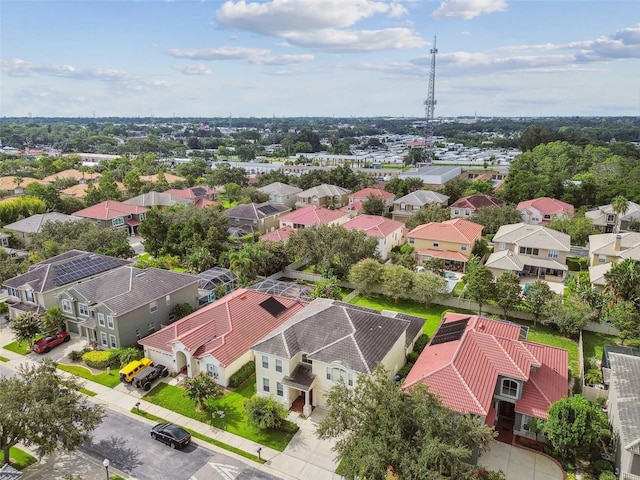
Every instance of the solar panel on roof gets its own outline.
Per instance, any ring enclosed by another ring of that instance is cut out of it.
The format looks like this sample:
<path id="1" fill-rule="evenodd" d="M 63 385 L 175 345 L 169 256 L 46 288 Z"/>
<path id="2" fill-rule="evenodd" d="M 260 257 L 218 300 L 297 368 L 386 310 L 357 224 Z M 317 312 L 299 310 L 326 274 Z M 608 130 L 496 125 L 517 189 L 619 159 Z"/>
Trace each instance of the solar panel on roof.
<path id="1" fill-rule="evenodd" d="M 448 323 L 442 324 L 429 344 L 433 345 L 441 344 L 459 340 L 464 332 L 470 318 L 463 319 Z"/>
<path id="2" fill-rule="evenodd" d="M 260 303 L 259 305 L 273 316 L 276 317 L 287 309 L 285 306 L 273 297 L 269 297 L 269 298 Z"/>
<path id="3" fill-rule="evenodd" d="M 270 215 L 273 214 L 278 213 L 278 209 L 271 205 L 267 204 L 268 205 L 264 205 L 257 208 L 258 210 L 266 215 Z"/>
<path id="4" fill-rule="evenodd" d="M 91 255 L 57 265 L 53 265 L 53 269 L 57 277 L 53 279 L 53 283 L 57 286 L 62 286 L 73 282 L 77 280 L 108 271 L 121 265 L 121 261 L 114 258 Z"/>
<path id="5" fill-rule="evenodd" d="M 206 191 L 204 188 L 200 187 L 193 187 L 192 190 L 193 194 L 197 196 L 202 196 L 206 195 Z"/>

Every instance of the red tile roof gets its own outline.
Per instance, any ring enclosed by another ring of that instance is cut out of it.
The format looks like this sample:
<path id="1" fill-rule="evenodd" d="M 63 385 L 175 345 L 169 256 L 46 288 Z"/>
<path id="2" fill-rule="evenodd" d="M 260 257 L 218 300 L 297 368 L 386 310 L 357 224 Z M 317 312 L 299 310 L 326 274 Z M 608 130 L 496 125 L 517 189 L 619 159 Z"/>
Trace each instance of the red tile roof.
<path id="1" fill-rule="evenodd" d="M 342 217 L 345 217 L 346 213 L 339 210 L 332 210 L 314 205 L 310 205 L 293 211 L 281 216 L 280 219 L 281 224 L 284 222 L 290 222 L 296 224 L 304 225 L 305 227 L 323 224 L 328 224 L 337 220 Z"/>
<path id="2" fill-rule="evenodd" d="M 487 318 L 454 313 L 446 313 L 442 325 L 468 318 L 467 326 L 459 339 L 426 347 L 407 376 L 404 386 L 405 390 L 418 383 L 427 385 L 430 391 L 438 395 L 445 406 L 455 411 L 489 416 L 498 378 L 503 376 L 524 382 L 521 399 L 515 401 L 515 412 L 546 419 L 548 406 L 567 394 L 568 384 L 568 352 L 563 349 L 519 340 L 520 326 Z"/>
<path id="3" fill-rule="evenodd" d="M 168 352 L 172 352 L 172 344 L 180 343 L 198 359 L 208 354 L 215 357 L 222 366 L 227 366 L 247 352 L 253 345 L 304 307 L 308 303 L 293 299 L 245 289 L 240 289 L 140 340 L 140 344 Z M 259 305 L 271 296 L 288 308 L 276 318 Z"/>
<path id="4" fill-rule="evenodd" d="M 407 237 L 429 240 L 433 240 L 464 244 L 471 244 L 477 239 L 481 237 L 483 226 L 460 218 L 456 218 L 439 223 L 433 222 L 416 227 L 407 234 Z"/>
<path id="5" fill-rule="evenodd" d="M 449 206 L 452 208 L 468 208 L 474 210 L 484 207 L 496 206 L 503 205 L 504 201 L 495 197 L 483 194 L 477 194 L 461 198 Z"/>
<path id="6" fill-rule="evenodd" d="M 470 258 L 459 252 L 455 251 L 445 250 L 426 249 L 418 251 L 418 255 L 444 259 L 458 261 L 463 262 L 467 262 Z"/>
<path id="7" fill-rule="evenodd" d="M 149 208 L 124 203 L 112 200 L 108 200 L 76 212 L 72 215 L 95 219 L 104 220 L 108 220 L 131 214 L 138 214 L 146 212 Z"/>
<path id="8" fill-rule="evenodd" d="M 288 240 L 292 233 L 294 233 L 296 230 L 289 226 L 285 226 L 262 235 L 259 239 L 261 241 L 284 241 Z"/>
<path id="9" fill-rule="evenodd" d="M 516 208 L 519 211 L 529 207 L 532 207 L 544 214 L 552 215 L 565 212 L 570 215 L 573 215 L 574 211 L 574 206 L 568 203 L 549 197 L 540 197 L 535 199 L 523 201 L 518 204 Z"/>
<path id="10" fill-rule="evenodd" d="M 344 228 L 361 230 L 365 232 L 367 236 L 379 238 L 384 238 L 398 230 L 402 230 L 404 226 L 404 223 L 399 221 L 389 219 L 381 216 L 369 215 L 360 215 L 348 221 L 342 225 Z"/>
<path id="11" fill-rule="evenodd" d="M 203 196 L 201 192 L 204 192 L 204 195 L 215 195 L 216 191 L 212 189 L 205 186 L 199 186 L 197 187 L 191 187 L 183 189 L 170 189 L 165 191 L 164 193 L 170 194 L 184 198 L 191 199 L 195 199 L 200 198 Z"/>
<path id="12" fill-rule="evenodd" d="M 372 188 L 365 188 L 361 190 L 353 193 L 348 196 L 349 199 L 359 200 L 362 201 L 367 199 L 369 195 L 374 195 L 381 198 L 386 199 L 394 199 L 395 195 L 382 189 Z"/>

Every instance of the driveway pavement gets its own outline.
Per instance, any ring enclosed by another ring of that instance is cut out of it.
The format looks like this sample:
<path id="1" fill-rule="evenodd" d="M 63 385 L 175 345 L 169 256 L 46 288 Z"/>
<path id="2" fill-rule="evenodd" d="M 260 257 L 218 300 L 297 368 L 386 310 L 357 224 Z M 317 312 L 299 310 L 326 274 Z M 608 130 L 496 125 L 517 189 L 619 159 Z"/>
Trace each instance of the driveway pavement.
<path id="1" fill-rule="evenodd" d="M 492 447 L 490 451 L 484 453 L 480 458 L 478 464 L 488 469 L 495 471 L 502 470 L 506 475 L 506 480 L 563 480 L 564 476 L 563 472 L 559 465 L 545 455 L 526 449 L 521 448 L 501 442 L 497 442 Z"/>

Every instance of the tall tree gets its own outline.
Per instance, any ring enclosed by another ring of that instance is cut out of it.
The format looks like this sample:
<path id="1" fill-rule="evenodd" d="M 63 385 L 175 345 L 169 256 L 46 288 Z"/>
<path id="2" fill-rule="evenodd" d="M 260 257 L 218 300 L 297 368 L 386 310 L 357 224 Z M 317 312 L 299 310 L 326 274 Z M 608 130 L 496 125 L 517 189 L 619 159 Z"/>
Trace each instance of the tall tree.
<path id="1" fill-rule="evenodd" d="M 202 410 L 206 410 L 208 400 L 222 395 L 223 391 L 222 387 L 216 383 L 212 377 L 202 371 L 196 377 L 185 379 L 184 384 L 185 391 L 184 395 L 191 400 L 195 402 L 198 407 Z"/>
<path id="2" fill-rule="evenodd" d="M 381 278 L 382 284 L 382 290 L 385 296 L 392 298 L 396 303 L 402 298 L 406 298 L 411 292 L 413 284 L 414 272 L 400 265 L 389 265 L 384 268 Z"/>
<path id="3" fill-rule="evenodd" d="M 430 204 L 423 207 L 408 218 L 406 224 L 407 229 L 412 230 L 418 226 L 432 222 L 442 222 L 450 219 L 450 212 L 449 208 L 434 204 Z"/>
<path id="4" fill-rule="evenodd" d="M 605 275 L 605 290 L 614 298 L 624 301 L 634 301 L 638 299 L 640 295 L 640 266 L 633 258 L 628 258 L 619 263 L 613 264 L 611 268 Z"/>
<path id="5" fill-rule="evenodd" d="M 42 332 L 42 325 L 39 316 L 32 312 L 26 312 L 19 315 L 11 324 L 12 331 L 14 332 L 16 340 L 19 343 L 26 342 L 31 350 L 36 337 Z"/>
<path id="6" fill-rule="evenodd" d="M 379 284 L 384 267 L 380 262 L 374 259 L 368 258 L 360 261 L 351 267 L 348 280 L 354 285 L 356 290 L 363 296 L 368 296 L 372 294 L 375 286 Z"/>
<path id="7" fill-rule="evenodd" d="M 496 302 L 503 310 L 505 319 L 508 319 L 510 312 L 517 309 L 521 302 L 521 296 L 522 290 L 520 286 L 520 280 L 517 274 L 510 272 L 505 272 L 496 280 Z"/>
<path id="8" fill-rule="evenodd" d="M 50 307 L 42 316 L 41 319 L 41 327 L 42 333 L 49 334 L 57 332 L 63 330 L 65 323 L 65 319 L 60 307 Z"/>
<path id="9" fill-rule="evenodd" d="M 374 194 L 370 194 L 362 203 L 363 211 L 364 214 L 370 215 L 383 216 L 388 209 L 383 198 L 379 196 Z"/>
<path id="10" fill-rule="evenodd" d="M 341 462 L 347 479 L 364 478 L 371 480 L 385 480 L 390 466 L 398 478 L 415 479 L 437 479 L 454 478 L 464 480 L 472 478 L 466 462 L 477 446 L 488 447 L 495 433 L 472 415 L 461 415 L 441 406 L 438 398 L 421 385 L 411 388 L 406 394 L 383 366 L 378 365 L 371 375 L 360 375 L 353 389 L 344 384 L 337 384 L 328 391 L 326 402 L 329 412 L 317 427 L 317 434 L 321 439 L 335 439 L 334 450 Z"/>
<path id="11" fill-rule="evenodd" d="M 622 345 L 629 339 L 640 339 L 640 313 L 635 303 L 628 301 L 616 303 L 613 307 L 609 309 L 608 318 L 612 325 L 618 329 Z"/>
<path id="12" fill-rule="evenodd" d="M 483 207 L 479 209 L 473 217 L 473 222 L 484 226 L 483 233 L 486 235 L 495 234 L 501 226 L 518 223 L 521 221 L 520 214 L 513 205 L 498 205 L 500 206 Z"/>
<path id="13" fill-rule="evenodd" d="M 479 263 L 478 257 L 472 256 L 470 260 L 467 264 L 466 272 L 463 279 L 465 285 L 464 292 L 464 296 L 474 301 L 478 304 L 478 315 L 482 315 L 482 307 L 495 298 L 496 294 L 496 286 L 493 277 L 493 273 L 484 265 Z"/>
<path id="14" fill-rule="evenodd" d="M 0 376 L 0 449 L 3 453 L 6 464 L 9 460 L 9 449 L 18 444 L 36 447 L 40 456 L 46 456 L 59 449 L 74 451 L 91 438 L 91 432 L 102 422 L 103 408 L 86 401 L 78 392 L 80 385 L 73 377 L 61 377 L 54 362 L 46 358 L 42 362 L 32 365 L 24 365 L 19 368 L 20 376 Z"/>
<path id="15" fill-rule="evenodd" d="M 615 231 L 619 234 L 621 227 L 622 218 L 627 211 L 629 206 L 629 202 L 623 195 L 618 195 L 612 199 L 611 204 L 612 209 L 616 215 L 616 227 Z"/>
<path id="16" fill-rule="evenodd" d="M 523 296 L 522 308 L 523 310 L 532 314 L 534 318 L 534 326 L 536 326 L 540 318 L 545 312 L 549 303 L 554 295 L 549 286 L 545 281 L 537 280 L 526 287 Z"/>
<path id="17" fill-rule="evenodd" d="M 412 286 L 411 295 L 418 301 L 422 302 L 428 309 L 434 300 L 435 299 L 448 295 L 448 283 L 446 279 L 428 271 L 420 273 L 413 273 Z"/>

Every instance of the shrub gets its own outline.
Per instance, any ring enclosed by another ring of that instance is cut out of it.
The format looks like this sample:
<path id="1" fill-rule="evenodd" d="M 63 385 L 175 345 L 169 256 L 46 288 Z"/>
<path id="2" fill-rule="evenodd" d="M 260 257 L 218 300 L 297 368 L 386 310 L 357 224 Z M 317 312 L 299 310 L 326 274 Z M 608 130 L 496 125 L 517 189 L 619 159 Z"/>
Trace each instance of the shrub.
<path id="1" fill-rule="evenodd" d="M 417 360 L 419 356 L 419 353 L 415 351 L 408 353 L 406 358 L 407 362 L 407 363 L 411 363 L 414 364 Z"/>
<path id="2" fill-rule="evenodd" d="M 429 336 L 425 334 L 421 334 L 416 341 L 414 345 L 413 351 L 418 353 L 418 354 L 422 352 L 422 351 L 428 343 L 429 341 Z"/>
<path id="3" fill-rule="evenodd" d="M 255 361 L 250 361 L 244 365 L 235 373 L 229 378 L 229 386 L 233 388 L 237 388 L 255 373 Z"/>
<path id="4" fill-rule="evenodd" d="M 117 357 L 118 366 L 123 367 L 132 361 L 139 360 L 143 357 L 143 352 L 137 348 L 131 347 L 126 347 L 128 348 L 115 349 L 113 355 Z"/>
<path id="5" fill-rule="evenodd" d="M 84 353 L 82 356 L 82 360 L 90 367 L 100 369 L 105 369 L 109 367 L 117 367 L 119 364 L 119 356 L 117 351 L 109 351 L 94 350 Z"/>
<path id="6" fill-rule="evenodd" d="M 8 312 L 9 308 L 6 302 L 0 302 L 0 314 L 3 314 Z"/>
<path id="7" fill-rule="evenodd" d="M 256 395 L 249 399 L 245 403 L 245 409 L 249 419 L 249 423 L 262 430 L 278 430 L 283 425 L 288 413 L 284 406 L 269 397 L 259 396 Z"/>
<path id="8" fill-rule="evenodd" d="M 407 363 L 396 373 L 401 377 L 405 378 L 413 366 L 413 364 L 411 363 Z"/>
<path id="9" fill-rule="evenodd" d="M 79 361 L 83 356 L 85 352 L 82 350 L 76 350 L 69 352 L 68 357 L 71 361 Z"/>
<path id="10" fill-rule="evenodd" d="M 601 472 L 598 478 L 598 480 L 616 480 L 617 478 L 614 472 L 610 471 L 605 471 Z"/>
<path id="11" fill-rule="evenodd" d="M 602 474 L 608 473 L 612 473 L 613 468 L 609 462 L 603 459 L 599 459 L 591 463 L 591 467 L 598 476 L 599 474 L 599 480 L 603 478 Z M 604 478 L 607 479 L 606 475 Z"/>

